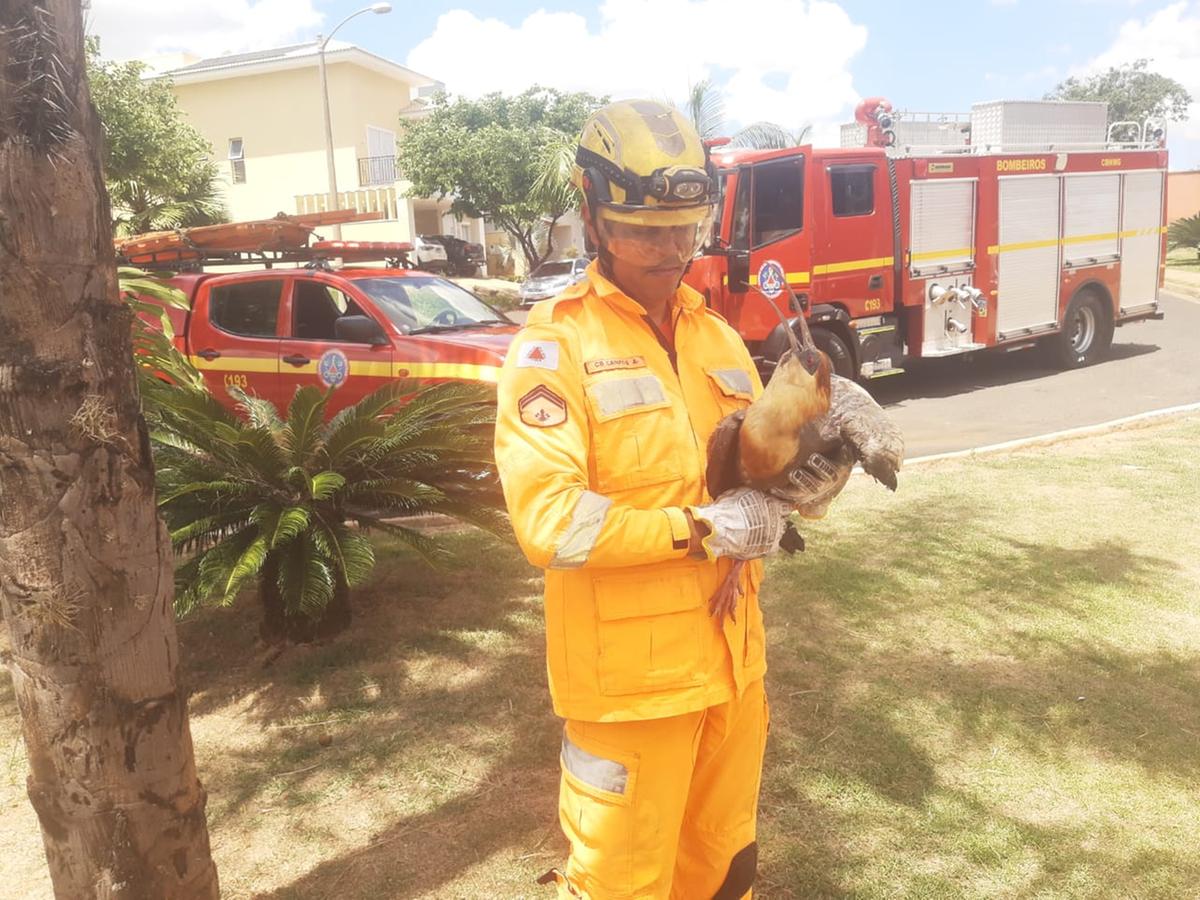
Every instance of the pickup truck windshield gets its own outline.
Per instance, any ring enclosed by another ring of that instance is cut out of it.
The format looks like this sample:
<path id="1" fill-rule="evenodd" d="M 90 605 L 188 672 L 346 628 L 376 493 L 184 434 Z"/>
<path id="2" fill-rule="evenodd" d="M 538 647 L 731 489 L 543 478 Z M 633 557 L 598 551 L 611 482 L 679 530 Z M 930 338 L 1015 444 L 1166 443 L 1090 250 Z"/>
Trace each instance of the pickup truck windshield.
<path id="1" fill-rule="evenodd" d="M 433 276 L 407 276 L 357 279 L 353 283 L 372 299 L 401 332 L 408 333 L 463 328 L 487 324 L 509 324 L 506 319 L 467 291 L 444 279 Z"/>

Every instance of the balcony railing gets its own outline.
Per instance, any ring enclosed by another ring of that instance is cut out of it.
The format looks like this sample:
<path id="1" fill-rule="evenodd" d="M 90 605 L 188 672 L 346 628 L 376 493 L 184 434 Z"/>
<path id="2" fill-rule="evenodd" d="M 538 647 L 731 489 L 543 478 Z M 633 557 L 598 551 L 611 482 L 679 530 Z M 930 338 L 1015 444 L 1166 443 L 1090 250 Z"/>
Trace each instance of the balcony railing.
<path id="1" fill-rule="evenodd" d="M 383 221 L 393 221 L 397 219 L 399 204 L 406 202 L 403 197 L 398 197 L 396 188 L 388 187 L 365 188 L 354 191 L 339 192 L 332 209 L 351 209 L 357 212 L 381 212 Z M 325 193 L 313 193 L 309 194 L 295 195 L 296 211 L 299 214 L 322 212 L 329 209 L 329 195 Z"/>
<path id="2" fill-rule="evenodd" d="M 359 171 L 359 182 L 362 187 L 393 184 L 397 180 L 396 161 L 394 156 L 373 156 L 358 159 Z"/>

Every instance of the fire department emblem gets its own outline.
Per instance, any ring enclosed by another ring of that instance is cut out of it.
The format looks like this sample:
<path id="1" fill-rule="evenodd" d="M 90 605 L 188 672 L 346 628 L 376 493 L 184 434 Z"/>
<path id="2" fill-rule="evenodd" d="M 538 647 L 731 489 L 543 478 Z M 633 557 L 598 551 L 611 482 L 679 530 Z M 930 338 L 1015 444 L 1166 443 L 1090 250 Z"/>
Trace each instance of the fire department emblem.
<path id="1" fill-rule="evenodd" d="M 544 385 L 539 385 L 525 394 L 518 402 L 520 417 L 525 424 L 536 427 L 550 427 L 564 423 L 567 419 L 567 407 L 564 399 Z"/>
<path id="2" fill-rule="evenodd" d="M 784 290 L 786 276 L 782 265 L 774 260 L 767 260 L 761 266 L 758 273 L 758 288 L 768 299 L 773 299 L 781 294 Z"/>
<path id="3" fill-rule="evenodd" d="M 559 347 L 556 341 L 528 341 L 520 344 L 517 350 L 518 355 L 517 368 L 523 368 L 530 367 L 557 370 L 559 359 Z"/>
<path id="4" fill-rule="evenodd" d="M 317 372 L 322 383 L 331 388 L 336 388 L 346 380 L 349 374 L 349 360 L 341 350 L 331 349 L 324 352 L 318 361 Z"/>

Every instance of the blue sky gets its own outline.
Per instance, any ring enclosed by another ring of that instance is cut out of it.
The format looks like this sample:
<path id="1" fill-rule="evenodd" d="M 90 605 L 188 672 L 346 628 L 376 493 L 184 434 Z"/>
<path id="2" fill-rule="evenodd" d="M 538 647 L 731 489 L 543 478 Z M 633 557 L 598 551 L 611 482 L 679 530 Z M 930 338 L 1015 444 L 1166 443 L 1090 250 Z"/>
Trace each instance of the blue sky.
<path id="1" fill-rule="evenodd" d="M 910 3 L 867 0 L 605 0 L 601 2 L 504 0 L 417 3 L 395 0 L 391 15 L 362 15 L 336 36 L 445 81 L 450 91 L 477 94 L 491 89 L 516 90 L 533 82 L 623 96 L 682 97 L 688 83 L 710 76 L 722 87 L 731 126 L 766 117 L 791 128 L 812 121 L 823 141 L 836 140 L 835 124 L 847 119 L 858 97 L 883 95 L 899 108 L 967 112 L 973 102 L 992 99 L 1036 99 L 1062 79 L 1142 56 L 1154 58 L 1153 67 L 1180 80 L 1200 101 L 1200 0 L 989 0 Z M 185 0 L 92 0 L 92 19 L 108 54 L 189 51 L 206 55 L 305 40 L 366 4 L 364 0 L 228 0 L 207 6 Z M 1171 125 L 1172 168 L 1200 167 L 1200 103 L 1196 103 L 1190 122 Z"/>

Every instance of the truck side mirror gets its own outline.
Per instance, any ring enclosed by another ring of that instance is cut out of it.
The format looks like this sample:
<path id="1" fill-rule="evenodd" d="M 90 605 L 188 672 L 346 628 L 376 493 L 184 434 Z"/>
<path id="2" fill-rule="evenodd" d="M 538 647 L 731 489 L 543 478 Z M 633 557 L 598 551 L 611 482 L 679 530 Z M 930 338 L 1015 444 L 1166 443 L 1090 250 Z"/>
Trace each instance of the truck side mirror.
<path id="1" fill-rule="evenodd" d="M 730 249 L 727 256 L 729 288 L 733 291 L 742 292 L 749 289 L 750 264 L 750 254 L 749 250 Z"/>
<path id="2" fill-rule="evenodd" d="M 337 318 L 334 323 L 335 340 L 353 343 L 368 344 L 374 346 L 382 346 L 390 343 L 379 324 L 371 317 L 363 315 L 345 315 Z"/>

